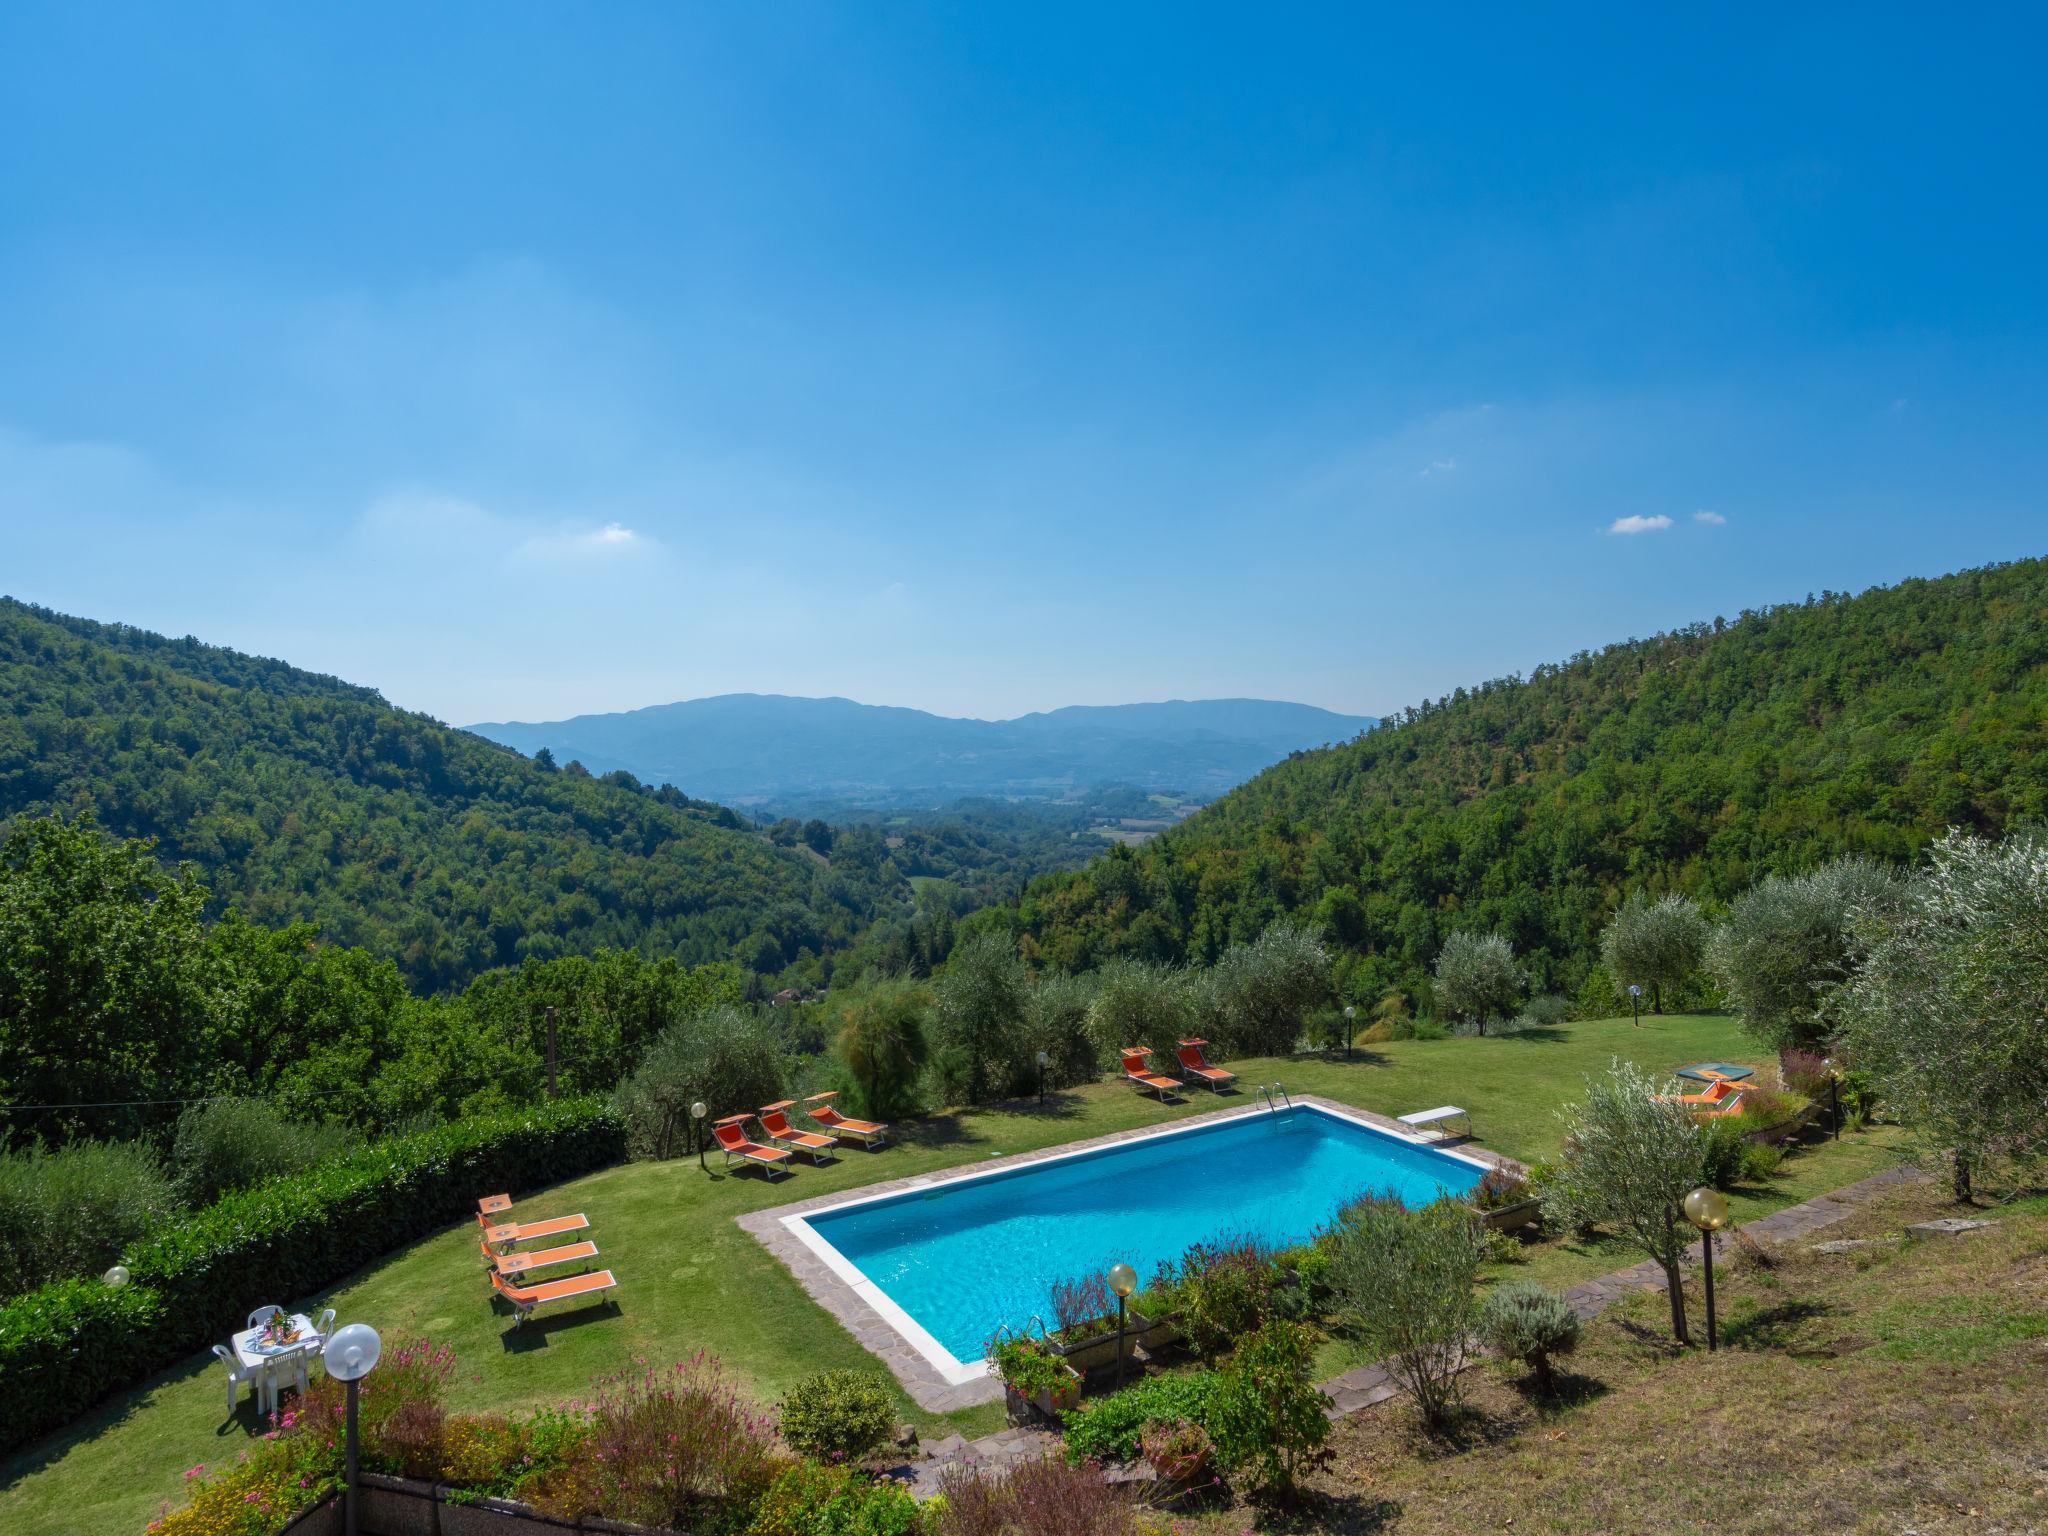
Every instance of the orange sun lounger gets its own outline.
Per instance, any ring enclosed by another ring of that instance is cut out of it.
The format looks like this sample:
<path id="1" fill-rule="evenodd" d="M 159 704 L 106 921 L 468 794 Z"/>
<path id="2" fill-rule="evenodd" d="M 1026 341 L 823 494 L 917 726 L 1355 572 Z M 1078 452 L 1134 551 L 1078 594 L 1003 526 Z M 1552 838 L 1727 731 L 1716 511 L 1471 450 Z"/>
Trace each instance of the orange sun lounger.
<path id="1" fill-rule="evenodd" d="M 586 1240 L 530 1253 L 500 1254 L 491 1249 L 487 1243 L 483 1245 L 483 1254 L 486 1262 L 497 1274 L 508 1277 L 528 1273 L 535 1270 L 597 1257 L 597 1244 Z"/>
<path id="2" fill-rule="evenodd" d="M 493 1226 L 480 1214 L 478 1223 L 484 1230 L 484 1243 L 495 1248 L 502 1248 L 525 1241 L 556 1236 L 569 1232 L 587 1229 L 590 1222 L 585 1214 L 578 1214 L 529 1223 L 510 1223 Z"/>
<path id="3" fill-rule="evenodd" d="M 1670 1096 L 1656 1096 L 1658 1102 L 1675 1103 L 1701 1110 L 1711 1110 L 1715 1112 L 1726 1112 L 1724 1107 L 1732 1100 L 1738 1100 L 1744 1090 L 1742 1084 L 1726 1078 L 1717 1078 L 1701 1093 Z"/>
<path id="4" fill-rule="evenodd" d="M 835 1136 L 797 1129 L 788 1122 L 786 1111 L 793 1106 L 795 1101 L 779 1101 L 762 1107 L 758 1117 L 771 1142 L 795 1150 L 800 1149 L 809 1153 L 815 1163 L 823 1161 L 823 1153 L 836 1147 L 838 1142 Z"/>
<path id="5" fill-rule="evenodd" d="M 734 1157 L 739 1157 L 746 1163 L 760 1167 L 766 1176 L 772 1178 L 789 1171 L 778 1166 L 792 1159 L 792 1152 L 755 1143 L 745 1136 L 743 1128 L 748 1116 L 742 1114 L 726 1117 L 713 1123 L 714 1135 L 725 1154 L 728 1167 Z"/>
<path id="6" fill-rule="evenodd" d="M 1192 1077 L 1207 1083 L 1215 1091 L 1219 1093 L 1224 1085 L 1235 1081 L 1236 1074 L 1213 1066 L 1207 1062 L 1202 1048 L 1208 1043 L 1204 1038 L 1179 1040 L 1177 1054 L 1181 1068 Z"/>
<path id="7" fill-rule="evenodd" d="M 510 1209 L 513 1203 L 509 1194 L 502 1193 L 478 1198 L 478 1212 L 480 1216 L 496 1216 L 501 1215 Z"/>
<path id="8" fill-rule="evenodd" d="M 1153 1072 L 1149 1065 L 1150 1050 L 1146 1048 L 1120 1048 L 1124 1077 L 1144 1091 L 1155 1092 L 1163 1103 L 1170 1094 L 1177 1093 L 1183 1085 L 1178 1079 Z"/>
<path id="9" fill-rule="evenodd" d="M 515 1326 L 523 1324 L 537 1307 L 559 1301 L 611 1291 L 618 1285 L 612 1272 L 607 1269 L 560 1280 L 522 1287 L 512 1284 L 494 1271 L 490 1277 L 494 1290 L 511 1304 L 515 1311 Z"/>
<path id="10" fill-rule="evenodd" d="M 836 1091 L 827 1091 L 809 1096 L 804 1100 L 805 1112 L 813 1121 L 838 1136 L 857 1140 L 870 1149 L 887 1143 L 889 1128 L 886 1124 L 844 1117 L 830 1102 L 836 1095 Z"/>

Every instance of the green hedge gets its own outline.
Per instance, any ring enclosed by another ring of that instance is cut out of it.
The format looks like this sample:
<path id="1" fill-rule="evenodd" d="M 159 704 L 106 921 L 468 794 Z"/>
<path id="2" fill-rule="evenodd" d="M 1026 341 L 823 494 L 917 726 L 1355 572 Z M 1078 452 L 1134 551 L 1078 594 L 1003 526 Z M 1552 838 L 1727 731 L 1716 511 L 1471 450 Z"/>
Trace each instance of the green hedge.
<path id="1" fill-rule="evenodd" d="M 77 1416 L 94 1402 L 241 1328 L 251 1307 L 314 1293 L 381 1255 L 474 1214 L 477 1196 L 502 1190 L 520 1191 L 577 1176 L 623 1159 L 624 1128 L 603 1100 L 563 1100 L 514 1113 L 471 1119 L 369 1147 L 311 1169 L 235 1193 L 144 1240 L 124 1257 L 134 1281 L 119 1292 L 91 1280 L 56 1281 L 0 1305 L 0 1452 L 11 1451 Z"/>

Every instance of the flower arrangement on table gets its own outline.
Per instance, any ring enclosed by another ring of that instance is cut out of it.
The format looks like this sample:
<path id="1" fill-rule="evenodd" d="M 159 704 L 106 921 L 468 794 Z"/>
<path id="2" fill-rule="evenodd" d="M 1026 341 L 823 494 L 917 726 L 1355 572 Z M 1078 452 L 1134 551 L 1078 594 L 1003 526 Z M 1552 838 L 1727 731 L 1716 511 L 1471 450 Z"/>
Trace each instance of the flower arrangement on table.
<path id="1" fill-rule="evenodd" d="M 260 1327 L 255 1341 L 258 1347 L 266 1349 L 278 1349 L 295 1342 L 299 1339 L 301 1331 L 291 1318 L 280 1312 L 271 1316 Z"/>

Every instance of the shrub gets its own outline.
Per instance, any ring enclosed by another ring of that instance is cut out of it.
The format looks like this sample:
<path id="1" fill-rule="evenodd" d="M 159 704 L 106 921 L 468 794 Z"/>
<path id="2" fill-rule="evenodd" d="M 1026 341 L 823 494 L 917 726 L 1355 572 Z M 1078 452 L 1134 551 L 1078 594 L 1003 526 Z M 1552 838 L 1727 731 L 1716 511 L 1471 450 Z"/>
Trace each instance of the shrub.
<path id="1" fill-rule="evenodd" d="M 1071 1461 L 1126 1461 L 1138 1453 L 1140 1436 L 1148 1425 L 1182 1419 L 1205 1425 L 1218 1378 L 1212 1370 L 1149 1377 L 1108 1396 L 1082 1402 L 1064 1421 L 1065 1452 Z"/>
<path id="2" fill-rule="evenodd" d="M 1142 1529 L 1138 1507 L 1130 1490 L 1111 1486 L 1092 1467 L 1072 1465 L 1056 1458 L 1024 1462 L 1003 1478 L 978 1466 L 956 1467 L 943 1475 L 935 1516 L 928 1521 L 934 1536 L 1138 1536 Z"/>
<path id="3" fill-rule="evenodd" d="M 0 1296 L 13 1296 L 54 1279 L 96 1274 L 113 1263 L 132 1241 L 171 1219 L 180 1207 L 173 1187 L 154 1152 L 144 1143 L 79 1141 L 51 1152 L 38 1147 L 0 1155 Z"/>
<path id="4" fill-rule="evenodd" d="M 991 1341 L 986 1357 L 1006 1386 L 1021 1396 L 1030 1397 L 1042 1392 L 1056 1391 L 1072 1380 L 1072 1374 L 1063 1359 L 1050 1353 L 1031 1338 L 1007 1336 Z"/>
<path id="5" fill-rule="evenodd" d="M 1499 1287 L 1488 1295 L 1480 1311 L 1478 1333 L 1495 1354 L 1528 1367 L 1539 1390 L 1547 1394 L 1553 1390 L 1552 1358 L 1574 1352 L 1581 1337 L 1581 1321 L 1563 1298 L 1536 1284 L 1524 1282 Z"/>
<path id="6" fill-rule="evenodd" d="M 743 1399 L 716 1358 L 702 1353 L 665 1371 L 624 1372 L 598 1381 L 589 1407 L 591 1459 L 578 1465 L 579 1476 L 554 1483 L 535 1497 L 543 1514 L 572 1521 L 591 1515 L 678 1530 L 695 1530 L 703 1513 L 754 1508 L 788 1464 L 777 1453 L 773 1424 Z"/>
<path id="7" fill-rule="evenodd" d="M 1785 1156 L 1784 1149 L 1780 1146 L 1758 1143 L 1748 1143 L 1744 1145 L 1743 1164 L 1743 1178 L 1750 1183 L 1763 1183 L 1775 1175 L 1782 1164 Z"/>
<path id="8" fill-rule="evenodd" d="M 766 1491 L 746 1528 L 746 1536 L 908 1536 L 925 1528 L 917 1503 L 907 1491 L 891 1483 L 877 1483 L 850 1473 L 843 1468 L 801 1463 L 785 1469 Z"/>
<path id="9" fill-rule="evenodd" d="M 478 1117 L 361 1149 L 306 1171 L 235 1193 L 138 1241 L 124 1256 L 135 1283 L 117 1292 L 92 1282 L 57 1282 L 0 1305 L 0 1450 L 12 1449 L 79 1414 L 99 1398 L 240 1327 L 252 1296 L 305 1296 L 377 1257 L 472 1213 L 478 1191 L 528 1189 L 604 1167 L 624 1155 L 623 1126 L 596 1100 L 560 1100 L 497 1117 Z"/>
<path id="10" fill-rule="evenodd" d="M 1705 1125 L 1700 1132 L 1700 1181 L 1720 1190 L 1733 1190 L 1746 1175 L 1748 1146 L 1739 1123 L 1731 1118 L 1713 1120 Z"/>
<path id="11" fill-rule="evenodd" d="M 873 1371 L 841 1370 L 809 1376 L 790 1391 L 779 1407 L 780 1430 L 785 1441 L 798 1452 L 826 1461 L 859 1461 L 890 1443 L 895 1427 L 895 1402 L 883 1378 Z"/>
<path id="12" fill-rule="evenodd" d="M 452 1351 L 423 1337 L 398 1344 L 383 1357 L 377 1368 L 359 1387 L 359 1415 L 364 1461 L 370 1470 L 430 1481 L 441 1481 L 447 1472 L 445 1390 L 455 1371 Z M 345 1391 L 341 1382 L 319 1376 L 298 1408 L 282 1417 L 281 1426 L 322 1442 L 340 1442 L 345 1426 Z"/>
<path id="13" fill-rule="evenodd" d="M 1542 994 L 1530 1000 L 1523 1009 L 1518 1021 L 1528 1027 L 1550 1029 L 1563 1024 L 1569 1020 L 1573 1011 L 1571 1001 L 1562 994 Z"/>
<path id="14" fill-rule="evenodd" d="M 1512 1232 L 1490 1229 L 1480 1225 L 1477 1231 L 1483 1262 L 1495 1264 L 1518 1264 L 1526 1261 L 1527 1257 L 1521 1238 Z"/>
<path id="15" fill-rule="evenodd" d="M 1182 1326 L 1199 1347 L 1213 1350 L 1258 1327 L 1272 1312 L 1276 1267 L 1269 1247 L 1253 1234 L 1227 1233 L 1207 1242 L 1196 1244 L 1186 1252 L 1173 1279 L 1182 1314 Z"/>
<path id="16" fill-rule="evenodd" d="M 1220 1375 L 1207 1414 L 1207 1426 L 1223 1464 L 1283 1493 L 1291 1490 L 1299 1473 L 1318 1458 L 1329 1431 L 1329 1399 L 1312 1383 L 1313 1334 L 1303 1325 L 1275 1320 L 1245 1337 Z"/>
<path id="17" fill-rule="evenodd" d="M 1336 1290 L 1365 1348 L 1387 1355 L 1390 1374 L 1414 1401 L 1426 1425 L 1440 1428 L 1458 1397 L 1458 1379 L 1474 1317 L 1473 1286 L 1483 1254 L 1480 1225 L 1462 1203 L 1446 1199 L 1412 1212 L 1391 1195 L 1360 1200 L 1343 1209 L 1334 1240 Z"/>
<path id="18" fill-rule="evenodd" d="M 233 1190 L 249 1187 L 269 1178 L 297 1173 L 339 1152 L 346 1136 L 338 1127 L 290 1121 L 265 1100 L 229 1099 L 191 1105 L 178 1119 L 171 1158 L 181 1194 L 193 1206 L 203 1206 Z"/>

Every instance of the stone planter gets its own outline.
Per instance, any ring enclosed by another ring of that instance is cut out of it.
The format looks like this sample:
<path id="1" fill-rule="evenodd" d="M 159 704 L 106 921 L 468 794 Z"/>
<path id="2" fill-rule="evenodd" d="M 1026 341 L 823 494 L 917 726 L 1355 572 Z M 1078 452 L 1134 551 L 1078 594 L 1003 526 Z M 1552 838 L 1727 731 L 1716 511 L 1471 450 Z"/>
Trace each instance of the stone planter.
<path id="1" fill-rule="evenodd" d="M 1118 1335 L 1113 1327 L 1109 1332 L 1092 1336 L 1069 1344 L 1056 1333 L 1045 1336 L 1045 1347 L 1065 1361 L 1070 1368 L 1084 1375 L 1114 1364 L 1118 1356 Z M 1123 1350 L 1126 1360 L 1138 1343 L 1142 1319 L 1135 1315 L 1127 1315 L 1123 1338 Z"/>
<path id="2" fill-rule="evenodd" d="M 1191 1481 L 1206 1472 L 1212 1460 L 1212 1447 L 1205 1446 L 1200 1450 L 1184 1456 L 1162 1458 L 1150 1462 L 1154 1472 L 1160 1479 L 1170 1484 L 1179 1484 Z"/>
<path id="3" fill-rule="evenodd" d="M 1533 1197 L 1509 1205 L 1481 1212 L 1482 1223 L 1487 1229 L 1507 1232 L 1541 1224 L 1541 1197 Z"/>
<path id="4" fill-rule="evenodd" d="M 1057 1418 L 1078 1403 L 1082 1394 L 1082 1377 L 1068 1364 L 1066 1378 L 1058 1385 L 1038 1392 L 1031 1397 L 1032 1406 L 1048 1418 Z M 1114 1339 L 1112 1338 L 1112 1359 L 1114 1355 Z"/>
<path id="5" fill-rule="evenodd" d="M 1172 1313 L 1155 1320 L 1147 1319 L 1141 1314 L 1134 1314 L 1133 1324 L 1137 1332 L 1139 1345 L 1149 1354 L 1165 1349 L 1181 1342 L 1183 1336 L 1178 1313 Z"/>

